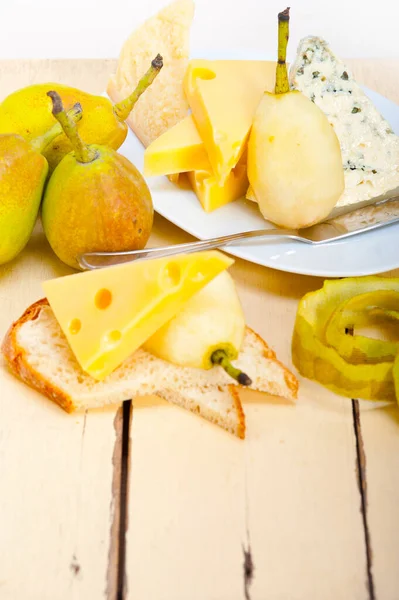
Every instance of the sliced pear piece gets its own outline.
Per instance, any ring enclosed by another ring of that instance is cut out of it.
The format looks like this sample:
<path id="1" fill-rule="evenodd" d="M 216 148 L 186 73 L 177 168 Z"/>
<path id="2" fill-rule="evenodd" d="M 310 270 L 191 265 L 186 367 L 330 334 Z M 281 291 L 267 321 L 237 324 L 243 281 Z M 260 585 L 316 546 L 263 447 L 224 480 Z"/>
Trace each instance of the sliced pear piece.
<path id="1" fill-rule="evenodd" d="M 251 381 L 247 375 L 236 369 L 229 362 L 237 358 L 243 342 L 245 331 L 245 319 L 234 281 L 227 271 L 223 271 L 187 301 L 182 310 L 144 343 L 144 348 L 160 358 L 179 366 L 206 369 L 212 368 L 216 364 L 220 364 L 235 380 L 244 385 L 250 385 Z"/>
<path id="2" fill-rule="evenodd" d="M 285 60 L 288 38 L 289 8 L 279 14 L 279 53 L 276 74 L 276 86 L 274 94 L 265 92 L 255 115 L 248 146 L 248 174 L 251 190 L 264 217 L 278 226 L 295 229 L 310 226 L 326 218 L 337 203 L 344 190 L 344 175 L 339 141 L 325 114 L 313 102 L 298 91 L 290 91 Z"/>

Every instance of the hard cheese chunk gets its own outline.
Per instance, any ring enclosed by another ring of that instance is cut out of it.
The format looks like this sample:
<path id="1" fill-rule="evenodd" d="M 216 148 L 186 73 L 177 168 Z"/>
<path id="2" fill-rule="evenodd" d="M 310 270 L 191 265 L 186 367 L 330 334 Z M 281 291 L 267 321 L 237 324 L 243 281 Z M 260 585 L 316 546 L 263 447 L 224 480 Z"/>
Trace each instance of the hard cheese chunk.
<path id="1" fill-rule="evenodd" d="M 188 173 L 188 177 L 192 187 L 206 212 L 210 212 L 244 196 L 248 187 L 247 167 L 246 163 L 247 153 L 245 152 L 237 165 L 232 170 L 227 177 L 224 183 L 221 184 L 216 176 L 212 172 L 199 170 Z"/>
<path id="2" fill-rule="evenodd" d="M 179 312 L 190 298 L 217 275 L 230 266 L 234 261 L 216 250 L 166 258 L 128 263 L 116 266 L 68 276 L 44 282 L 43 288 L 52 309 L 82 369 L 98 380 L 102 380 L 116 368 L 162 326 Z"/>
<path id="3" fill-rule="evenodd" d="M 382 116 L 354 79 L 348 68 L 331 50 L 325 41 L 316 37 L 307 37 L 300 42 L 296 59 L 291 68 L 290 77 L 291 86 L 309 97 L 326 115 L 330 123 L 334 128 L 340 143 L 345 179 L 345 189 L 336 207 L 366 202 L 376 197 L 382 196 L 399 187 L 399 138 L 392 130 L 389 124 Z"/>
<path id="4" fill-rule="evenodd" d="M 151 143 L 144 153 L 144 176 L 150 176 L 171 175 L 195 170 L 197 169 L 210 171 L 211 168 L 205 147 L 191 115 L 190 115 L 167 131 Z"/>
<path id="5" fill-rule="evenodd" d="M 148 146 L 151 142 L 168 129 L 176 124 L 188 114 L 188 105 L 182 85 L 182 80 L 188 64 L 190 31 L 194 13 L 194 0 L 176 0 L 167 5 L 132 33 L 123 45 L 119 58 L 116 75 L 111 76 L 107 86 L 107 93 L 115 104 L 131 94 L 140 79 L 147 70 L 151 62 L 158 53 L 163 57 L 164 66 L 154 82 L 138 100 L 127 122 L 144 146 Z"/>
<path id="6" fill-rule="evenodd" d="M 203 141 L 214 173 L 219 179 L 223 183 L 240 158 L 245 148 L 255 112 L 264 91 L 272 91 L 275 83 L 275 61 L 223 61 L 191 60 L 184 81 L 185 92 L 197 127 Z"/>

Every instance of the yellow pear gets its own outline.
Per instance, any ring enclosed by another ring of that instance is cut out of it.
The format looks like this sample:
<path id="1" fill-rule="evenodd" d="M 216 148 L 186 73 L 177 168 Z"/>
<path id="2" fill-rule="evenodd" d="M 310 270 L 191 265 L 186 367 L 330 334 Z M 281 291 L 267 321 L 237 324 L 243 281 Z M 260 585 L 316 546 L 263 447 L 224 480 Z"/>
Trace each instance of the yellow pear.
<path id="1" fill-rule="evenodd" d="M 142 78 L 133 92 L 120 103 L 113 105 L 108 98 L 94 95 L 72 87 L 56 83 L 35 84 L 18 90 L 6 97 L 0 104 L 0 133 L 13 133 L 21 136 L 28 141 L 44 134 L 54 123 L 51 101 L 46 94 L 48 90 L 55 90 L 60 96 L 67 111 L 78 101 L 82 107 L 84 116 L 79 125 L 79 132 L 88 144 L 94 143 L 108 146 L 116 150 L 122 145 L 127 135 L 128 128 L 125 122 L 139 98 L 159 73 L 163 65 L 162 57 L 158 55 L 152 62 L 147 72 Z M 64 156 L 73 150 L 67 135 L 63 134 L 45 149 L 44 155 L 48 162 L 50 173 L 54 170 Z"/>
<path id="2" fill-rule="evenodd" d="M 245 319 L 234 281 L 227 271 L 223 271 L 189 300 L 181 311 L 146 341 L 143 347 L 158 357 L 180 366 L 206 369 L 210 369 L 216 364 L 222 366 L 227 372 L 231 376 L 243 385 L 250 385 L 251 381 L 248 376 L 232 366 L 230 361 L 237 358 L 242 345 L 245 332 Z"/>
<path id="3" fill-rule="evenodd" d="M 290 91 L 285 60 L 289 31 L 289 8 L 279 14 L 279 46 L 275 94 L 265 92 L 255 115 L 248 145 L 248 176 L 251 188 L 251 192 L 258 204 L 262 215 L 268 220 L 281 227 L 296 229 L 310 226 L 326 218 L 334 207 L 344 190 L 344 174 L 340 146 L 338 139 L 326 116 L 319 107 L 299 91 Z"/>

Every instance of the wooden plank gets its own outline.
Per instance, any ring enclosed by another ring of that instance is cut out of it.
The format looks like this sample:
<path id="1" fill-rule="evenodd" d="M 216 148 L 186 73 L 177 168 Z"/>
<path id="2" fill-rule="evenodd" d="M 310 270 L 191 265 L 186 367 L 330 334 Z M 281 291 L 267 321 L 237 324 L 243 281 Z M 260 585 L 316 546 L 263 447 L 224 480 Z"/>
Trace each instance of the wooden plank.
<path id="1" fill-rule="evenodd" d="M 363 533 L 359 505 L 359 495 L 355 477 L 356 453 L 352 424 L 351 406 L 348 402 L 311 382 L 300 379 L 300 395 L 297 408 L 262 401 L 246 406 L 248 425 L 253 431 L 247 442 L 247 471 L 249 527 L 254 564 L 256 569 L 251 598 L 260 600 L 266 597 L 299 600 L 312 598 L 335 599 L 363 598 L 365 594 L 365 559 Z M 244 305 L 249 307 L 248 316 L 274 348 L 283 361 L 291 367 L 290 344 L 298 300 L 306 293 L 321 286 L 323 280 L 273 272 L 249 273 L 244 264 L 240 267 L 245 284 L 241 292 Z"/>
<path id="2" fill-rule="evenodd" d="M 399 551 L 399 519 L 397 509 L 399 501 L 399 415 L 397 406 L 388 406 L 381 408 L 366 406 L 362 403 L 360 410 L 360 444 L 362 452 L 362 469 L 365 518 L 370 549 L 370 566 L 372 581 L 375 592 L 375 598 L 379 600 L 397 600 L 399 592 L 399 575 L 397 567 L 397 559 Z"/>
<path id="3" fill-rule="evenodd" d="M 128 599 L 145 596 L 149 600 L 213 598 L 234 600 L 244 598 L 244 552 L 249 550 L 255 568 L 252 584 L 247 586 L 251 599 L 277 598 L 304 599 L 366 598 L 366 565 L 359 493 L 356 480 L 356 449 L 350 404 L 317 386 L 303 380 L 298 407 L 259 394 L 243 393 L 248 427 L 246 442 L 241 442 L 194 416 L 162 402 L 144 406 L 138 402 L 133 409 L 129 506 L 129 524 L 127 534 L 127 575 Z M 238 261 L 233 269 L 249 324 L 267 339 L 282 360 L 290 366 L 290 338 L 298 299 L 305 293 L 320 286 L 321 280 L 284 274 Z M 172 237 L 175 242 L 187 241 L 190 237 L 176 230 Z"/>
<path id="4" fill-rule="evenodd" d="M 118 479 L 114 480 L 113 457 L 119 425 L 115 431 L 114 422 L 117 409 L 93 411 L 87 414 L 68 415 L 48 400 L 15 379 L 0 363 L 0 531 L 0 597 L 9 600 L 25 598 L 32 600 L 69 600 L 73 598 L 102 598 L 115 585 L 116 569 L 116 548 L 111 546 L 111 528 L 116 508 L 113 496 L 118 490 Z M 16 260 L 0 268 L 0 333 L 1 339 L 12 321 L 17 318 L 30 303 L 42 297 L 41 281 L 72 272 L 55 258 L 38 227 L 28 246 Z M 78 63 L 39 61 L 31 62 L 0 63 L 2 75 L 2 94 L 36 81 L 65 81 L 97 91 L 102 91 L 101 75 L 107 65 L 91 70 L 88 63 L 81 70 Z M 118 462 L 119 440 L 114 459 Z"/>
<path id="5" fill-rule="evenodd" d="M 399 417 L 397 404 L 375 404 L 359 400 L 357 415 L 357 433 L 359 452 L 359 463 L 358 468 L 362 497 L 362 508 L 365 530 L 365 537 L 368 547 L 368 566 L 372 600 L 396 600 L 399 592 L 399 577 L 396 558 L 399 552 L 399 517 L 397 513 L 399 498 L 399 437 L 398 433 Z M 399 278 L 399 269 L 386 274 Z"/>
<path id="6" fill-rule="evenodd" d="M 369 550 L 369 565 L 371 589 L 371 599 L 384 600 L 396 600 L 399 596 L 399 573 L 397 567 L 399 552 L 399 516 L 398 512 L 399 498 L 399 419 L 397 405 L 381 407 L 367 402 L 359 402 L 358 439 L 360 458 L 359 472 L 362 486 L 364 519 Z M 374 89 L 399 104 L 399 73 L 397 60 L 386 60 L 361 61 L 355 60 L 352 65 L 356 74 L 369 88 Z M 399 270 L 388 274 L 399 277 Z"/>

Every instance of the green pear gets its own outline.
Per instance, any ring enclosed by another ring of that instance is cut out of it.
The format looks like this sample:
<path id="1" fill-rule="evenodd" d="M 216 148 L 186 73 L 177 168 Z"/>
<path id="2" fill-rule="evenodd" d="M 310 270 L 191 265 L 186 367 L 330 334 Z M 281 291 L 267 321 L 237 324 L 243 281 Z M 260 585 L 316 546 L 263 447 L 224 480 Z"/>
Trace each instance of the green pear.
<path id="1" fill-rule="evenodd" d="M 19 135 L 9 134 L 0 135 L 0 265 L 12 260 L 23 250 L 30 238 L 37 218 L 48 172 L 48 164 L 46 159 L 41 153 L 54 139 L 62 133 L 62 127 L 56 122 L 44 135 L 29 142 Z M 70 117 L 74 120 L 78 120 L 81 115 L 81 106 L 76 104 L 70 112 Z"/>
<path id="2" fill-rule="evenodd" d="M 78 257 L 86 252 L 105 251 L 112 252 L 141 249 L 145 247 L 151 232 L 154 214 L 151 193 L 143 177 L 138 170 L 129 160 L 112 149 L 102 145 L 86 144 L 82 141 L 75 125 L 65 112 L 60 96 L 54 91 L 48 91 L 53 103 L 53 113 L 70 141 L 74 151 L 64 157 L 53 172 L 45 191 L 42 206 L 42 223 L 45 234 L 55 254 L 66 264 L 79 270 Z"/>

